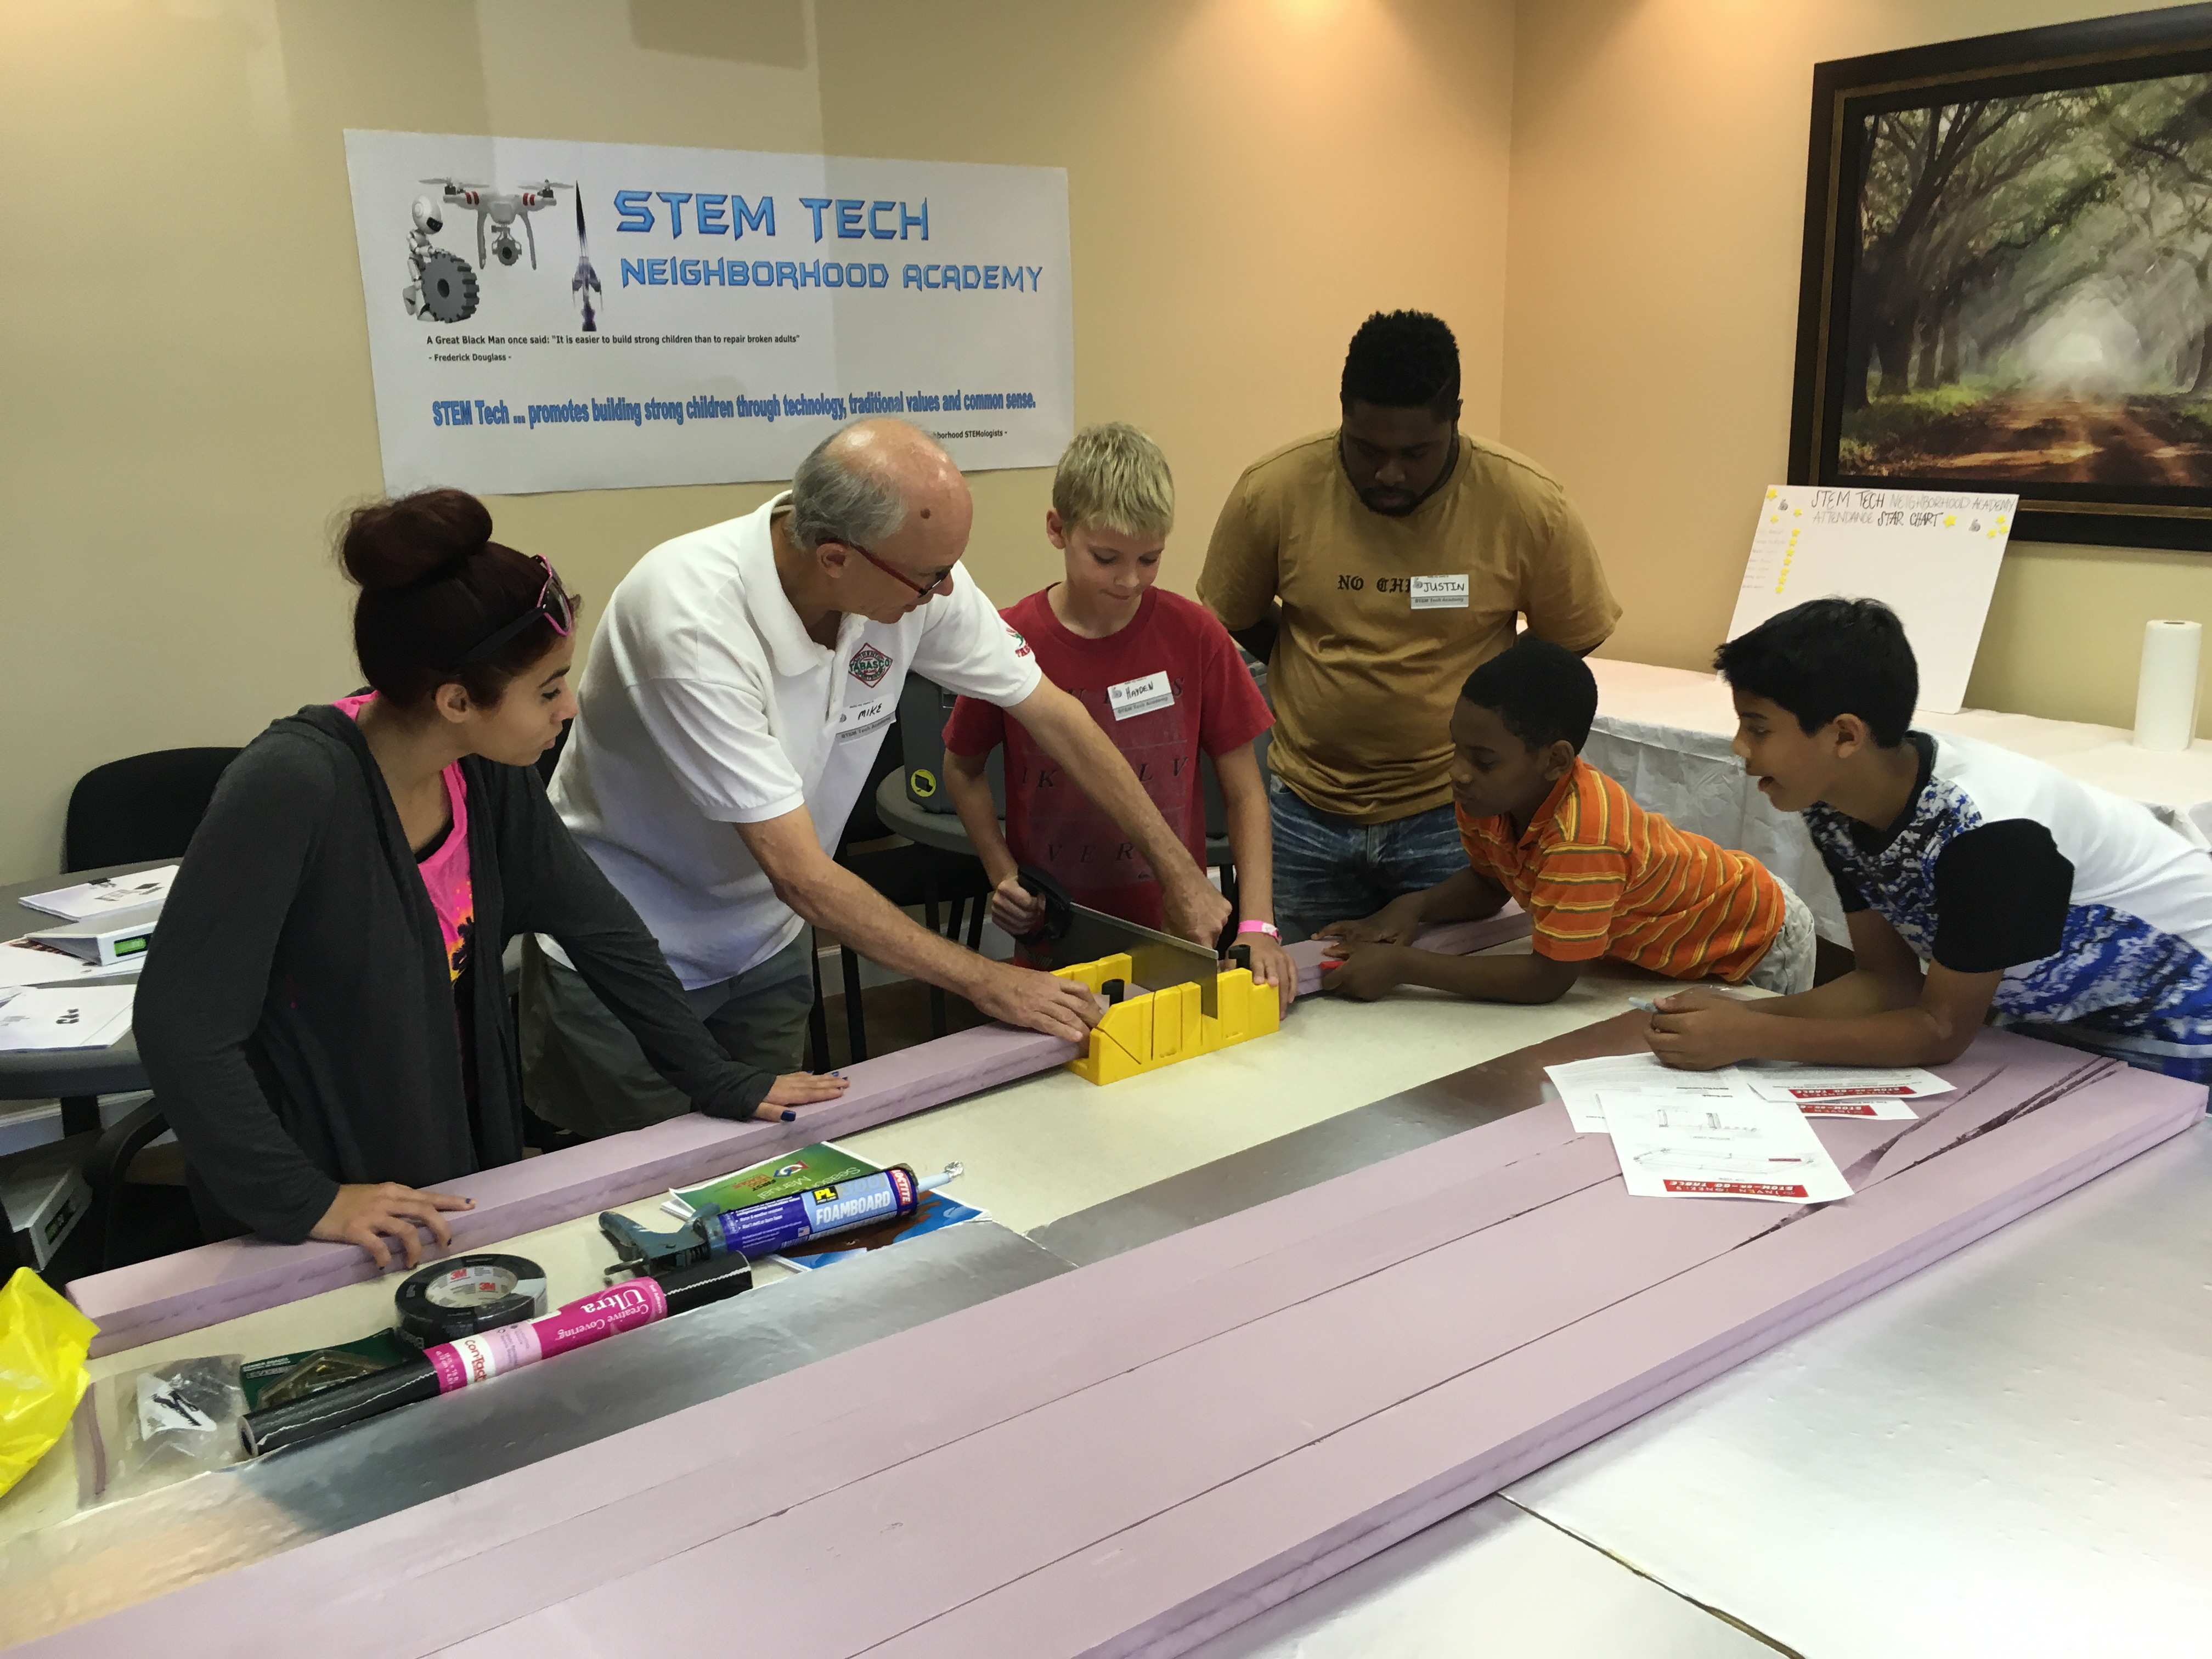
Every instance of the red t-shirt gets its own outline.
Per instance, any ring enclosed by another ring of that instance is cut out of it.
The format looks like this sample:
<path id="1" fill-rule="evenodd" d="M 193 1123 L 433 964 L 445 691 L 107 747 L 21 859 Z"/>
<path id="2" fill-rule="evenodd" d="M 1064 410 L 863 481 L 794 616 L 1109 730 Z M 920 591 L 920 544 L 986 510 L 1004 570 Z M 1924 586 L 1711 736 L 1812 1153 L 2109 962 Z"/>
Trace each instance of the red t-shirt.
<path id="1" fill-rule="evenodd" d="M 1250 741 L 1271 726 L 1273 717 L 1228 633 L 1210 611 L 1189 599 L 1154 587 L 1146 592 L 1131 623 L 1107 638 L 1092 641 L 1073 633 L 1054 616 L 1046 590 L 1031 595 L 1000 613 L 1032 649 L 1045 678 L 1080 701 L 1121 751 L 1165 820 L 1202 866 L 1205 860 L 1205 810 L 1199 762 L 1200 750 L 1215 757 Z M 962 696 L 943 732 L 948 750 L 975 757 L 1006 744 L 1006 838 L 1016 860 L 1054 875 L 1075 902 L 1156 928 L 1164 923 L 1160 890 L 1151 868 L 1115 823 L 1066 779 L 1059 764 L 998 707 Z M 1119 706 L 1140 710 L 1117 719 L 1112 688 L 1126 687 Z M 1163 693 L 1173 696 L 1164 706 L 1149 706 Z M 1153 688 L 1142 685 L 1157 674 L 1165 678 Z"/>

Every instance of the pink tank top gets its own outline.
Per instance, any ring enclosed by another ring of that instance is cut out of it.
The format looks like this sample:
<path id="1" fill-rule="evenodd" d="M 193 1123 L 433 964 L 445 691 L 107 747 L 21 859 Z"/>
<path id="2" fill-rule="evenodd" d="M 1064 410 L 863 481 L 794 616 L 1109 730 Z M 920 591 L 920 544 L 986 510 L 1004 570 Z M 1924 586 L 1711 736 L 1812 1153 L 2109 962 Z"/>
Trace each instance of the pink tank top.
<path id="1" fill-rule="evenodd" d="M 439 921 L 452 979 L 457 981 L 467 967 L 474 926 L 472 880 L 468 838 L 465 781 L 458 761 L 444 769 L 442 775 L 451 815 L 451 824 L 441 843 L 430 854 L 416 863 Z M 357 721 L 360 711 L 375 695 L 368 693 L 338 700 L 333 706 Z"/>

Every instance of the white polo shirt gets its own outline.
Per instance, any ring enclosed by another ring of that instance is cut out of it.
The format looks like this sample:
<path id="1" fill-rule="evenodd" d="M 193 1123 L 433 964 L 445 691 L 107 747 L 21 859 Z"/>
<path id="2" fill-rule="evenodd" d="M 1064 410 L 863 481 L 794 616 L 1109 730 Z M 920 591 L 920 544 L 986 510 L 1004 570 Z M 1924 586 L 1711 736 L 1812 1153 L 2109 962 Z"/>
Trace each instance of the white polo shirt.
<path id="1" fill-rule="evenodd" d="M 832 853 L 893 717 L 906 674 L 917 670 L 949 689 L 1005 708 L 1021 702 L 1042 678 L 1030 652 L 963 568 L 956 566 L 952 589 L 890 624 L 845 615 L 833 650 L 811 639 L 783 592 L 774 562 L 769 522 L 788 502 L 787 492 L 750 514 L 676 538 L 649 551 L 617 586 L 598 625 L 579 690 L 579 711 L 548 794 L 565 823 L 643 919 L 686 988 L 725 981 L 768 959 L 797 936 L 802 921 L 781 901 L 732 825 L 774 819 L 805 805 L 826 850 Z"/>

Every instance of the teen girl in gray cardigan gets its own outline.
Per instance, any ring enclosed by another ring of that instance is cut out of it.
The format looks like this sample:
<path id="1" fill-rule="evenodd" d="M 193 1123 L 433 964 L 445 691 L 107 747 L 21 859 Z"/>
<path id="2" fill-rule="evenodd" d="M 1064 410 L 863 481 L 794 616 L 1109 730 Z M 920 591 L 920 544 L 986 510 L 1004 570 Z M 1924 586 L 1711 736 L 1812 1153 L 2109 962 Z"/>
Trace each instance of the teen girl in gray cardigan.
<path id="1" fill-rule="evenodd" d="M 508 939 L 529 932 L 555 939 L 665 1079 L 710 1115 L 775 1117 L 842 1091 L 842 1079 L 762 1073 L 730 1059 L 697 1021 L 649 933 L 548 807 L 534 764 L 575 710 L 568 683 L 574 605 L 548 564 L 492 541 L 489 514 L 471 495 L 441 489 L 358 509 L 347 524 L 340 555 L 361 592 L 354 616 L 356 653 L 374 694 L 277 720 L 228 767 L 179 870 L 138 988 L 133 1025 L 148 1074 L 182 1147 L 196 1205 L 210 1237 L 249 1231 L 279 1242 L 350 1240 L 386 1267 L 390 1237 L 414 1265 L 422 1229 L 449 1243 L 441 1212 L 468 1206 L 433 1184 L 523 1156 L 520 1085 L 501 957 Z"/>

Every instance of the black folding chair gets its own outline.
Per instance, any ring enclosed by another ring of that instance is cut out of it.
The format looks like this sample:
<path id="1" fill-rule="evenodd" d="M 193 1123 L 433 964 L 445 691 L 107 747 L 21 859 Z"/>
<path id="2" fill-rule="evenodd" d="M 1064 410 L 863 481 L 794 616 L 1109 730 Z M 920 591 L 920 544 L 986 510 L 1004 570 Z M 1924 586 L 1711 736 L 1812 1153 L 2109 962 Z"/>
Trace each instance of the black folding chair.
<path id="1" fill-rule="evenodd" d="M 82 775 L 72 791 L 65 816 L 64 868 L 69 872 L 182 856 L 205 812 L 222 772 L 240 750 L 234 747 L 200 747 L 148 752 L 104 764 Z"/>
<path id="2" fill-rule="evenodd" d="M 104 764 L 83 775 L 72 791 L 65 816 L 64 862 L 68 872 L 183 856 L 207 809 L 221 775 L 240 749 L 209 746 L 151 751 Z M 148 1102 L 98 1138 L 83 1168 L 94 1194 L 94 1212 L 84 1224 L 91 1232 L 99 1267 L 114 1267 L 198 1243 L 198 1234 L 183 1188 L 131 1185 L 124 1179 L 133 1158 L 167 1128 L 156 1103 Z M 99 1100 L 80 1097 L 62 1102 L 65 1128 L 98 1124 Z"/>

